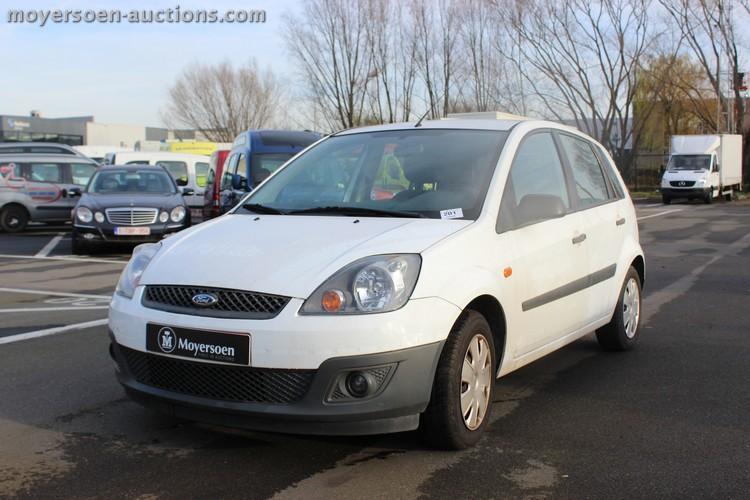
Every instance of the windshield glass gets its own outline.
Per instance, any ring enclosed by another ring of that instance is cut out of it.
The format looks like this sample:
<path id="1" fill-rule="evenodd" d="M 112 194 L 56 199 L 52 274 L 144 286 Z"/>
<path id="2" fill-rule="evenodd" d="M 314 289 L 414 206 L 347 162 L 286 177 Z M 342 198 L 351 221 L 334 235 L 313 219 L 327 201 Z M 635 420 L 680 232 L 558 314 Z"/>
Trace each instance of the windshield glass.
<path id="1" fill-rule="evenodd" d="M 87 192 L 101 194 L 136 193 L 167 194 L 172 194 L 176 192 L 174 184 L 167 173 L 163 171 L 157 170 L 140 171 L 136 170 L 119 170 L 108 168 L 96 172 L 89 185 Z"/>
<path id="2" fill-rule="evenodd" d="M 476 219 L 481 209 L 487 189 L 507 134 L 501 131 L 433 129 L 414 129 L 353 134 L 331 137 L 295 160 L 250 196 L 246 203 L 261 205 L 285 212 L 336 206 L 361 209 L 404 212 L 424 217 Z"/>
<path id="3" fill-rule="evenodd" d="M 274 172 L 282 165 L 291 158 L 294 154 L 280 153 L 256 153 L 251 156 L 251 167 L 254 183 L 258 184 L 264 180 Z"/>
<path id="4" fill-rule="evenodd" d="M 161 160 L 156 162 L 156 165 L 160 165 L 164 167 L 169 173 L 175 181 L 180 181 L 184 184 L 187 184 L 188 180 L 188 173 L 187 164 L 182 161 L 165 161 Z"/>
<path id="5" fill-rule="evenodd" d="M 711 159 L 711 155 L 672 155 L 669 161 L 668 169 L 681 170 L 708 170 L 710 167 Z"/>

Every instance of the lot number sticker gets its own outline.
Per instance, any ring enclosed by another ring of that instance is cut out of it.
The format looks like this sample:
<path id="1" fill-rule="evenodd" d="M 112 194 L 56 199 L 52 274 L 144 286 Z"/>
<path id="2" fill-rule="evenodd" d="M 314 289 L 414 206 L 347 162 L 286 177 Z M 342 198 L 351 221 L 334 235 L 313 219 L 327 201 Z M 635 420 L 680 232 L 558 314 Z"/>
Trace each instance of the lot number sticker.
<path id="1" fill-rule="evenodd" d="M 441 219 L 454 219 L 463 217 L 463 213 L 462 208 L 453 208 L 455 209 L 442 210 L 440 211 Z"/>

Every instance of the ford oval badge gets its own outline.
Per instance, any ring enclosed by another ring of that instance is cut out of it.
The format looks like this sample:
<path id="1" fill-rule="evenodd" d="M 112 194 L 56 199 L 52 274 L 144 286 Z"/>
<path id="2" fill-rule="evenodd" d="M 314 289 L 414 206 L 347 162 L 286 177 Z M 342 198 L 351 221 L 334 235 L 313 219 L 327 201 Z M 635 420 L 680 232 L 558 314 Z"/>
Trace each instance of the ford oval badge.
<path id="1" fill-rule="evenodd" d="M 191 300 L 196 306 L 203 307 L 209 307 L 217 303 L 219 299 L 215 295 L 208 293 L 200 293 L 193 296 Z"/>

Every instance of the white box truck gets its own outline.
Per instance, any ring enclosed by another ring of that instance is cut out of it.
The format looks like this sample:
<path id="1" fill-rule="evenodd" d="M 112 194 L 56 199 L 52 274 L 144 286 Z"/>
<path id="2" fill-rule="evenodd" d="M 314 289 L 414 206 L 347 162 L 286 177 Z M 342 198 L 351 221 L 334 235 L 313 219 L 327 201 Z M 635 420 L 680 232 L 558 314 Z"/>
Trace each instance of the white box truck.
<path id="1" fill-rule="evenodd" d="M 660 189 L 664 203 L 669 204 L 674 198 L 701 199 L 706 203 L 711 203 L 715 197 L 723 196 L 730 201 L 734 192 L 742 189 L 742 135 L 677 135 L 672 137 L 669 161 L 663 175 Z"/>

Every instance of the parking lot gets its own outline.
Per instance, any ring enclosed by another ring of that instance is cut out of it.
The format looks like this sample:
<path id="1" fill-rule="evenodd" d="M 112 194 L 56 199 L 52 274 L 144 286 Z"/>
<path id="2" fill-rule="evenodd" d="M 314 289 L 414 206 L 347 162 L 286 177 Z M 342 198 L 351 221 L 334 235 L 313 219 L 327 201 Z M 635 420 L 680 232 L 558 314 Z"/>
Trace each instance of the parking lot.
<path id="1" fill-rule="evenodd" d="M 411 498 L 419 496 L 467 498 L 568 497 L 744 497 L 750 487 L 750 386 L 748 382 L 750 321 L 745 310 L 750 304 L 750 203 L 746 201 L 713 204 L 677 203 L 667 206 L 645 199 L 636 205 L 647 266 L 640 345 L 631 353 L 604 353 L 591 335 L 499 381 L 491 428 L 478 447 L 461 452 L 434 451 L 422 445 L 417 433 L 354 438 L 289 436 L 220 429 L 179 422 L 146 410 L 126 399 L 114 376 L 106 327 L 107 303 L 128 255 L 122 252 L 72 257 L 67 227 L 38 226 L 20 235 L 0 235 L 0 497 L 69 497 L 179 498 L 196 497 Z"/>

